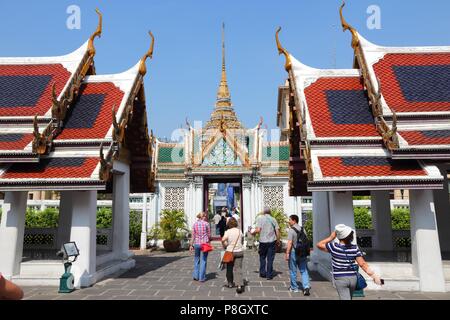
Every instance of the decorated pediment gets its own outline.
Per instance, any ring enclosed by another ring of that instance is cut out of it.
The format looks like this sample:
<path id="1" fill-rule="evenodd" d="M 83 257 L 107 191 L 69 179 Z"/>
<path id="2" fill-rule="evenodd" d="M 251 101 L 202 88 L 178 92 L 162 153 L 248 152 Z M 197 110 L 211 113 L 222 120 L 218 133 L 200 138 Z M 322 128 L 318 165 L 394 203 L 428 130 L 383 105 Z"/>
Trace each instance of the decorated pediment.
<path id="1" fill-rule="evenodd" d="M 224 138 L 220 138 L 208 154 L 203 158 L 202 166 L 241 166 L 242 162 L 234 148 L 232 148 Z"/>

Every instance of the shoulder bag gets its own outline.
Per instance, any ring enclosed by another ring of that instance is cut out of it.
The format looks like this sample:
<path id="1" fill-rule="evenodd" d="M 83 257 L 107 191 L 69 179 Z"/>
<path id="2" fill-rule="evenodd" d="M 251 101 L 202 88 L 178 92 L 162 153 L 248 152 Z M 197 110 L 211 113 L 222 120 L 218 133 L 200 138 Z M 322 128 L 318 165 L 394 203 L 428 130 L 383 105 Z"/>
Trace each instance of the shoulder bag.
<path id="1" fill-rule="evenodd" d="M 229 263 L 233 262 L 234 258 L 233 252 L 237 243 L 239 240 L 241 236 L 241 233 L 239 229 L 239 235 L 232 249 L 232 251 L 225 251 L 224 255 L 222 259 L 222 262 L 225 263 Z"/>

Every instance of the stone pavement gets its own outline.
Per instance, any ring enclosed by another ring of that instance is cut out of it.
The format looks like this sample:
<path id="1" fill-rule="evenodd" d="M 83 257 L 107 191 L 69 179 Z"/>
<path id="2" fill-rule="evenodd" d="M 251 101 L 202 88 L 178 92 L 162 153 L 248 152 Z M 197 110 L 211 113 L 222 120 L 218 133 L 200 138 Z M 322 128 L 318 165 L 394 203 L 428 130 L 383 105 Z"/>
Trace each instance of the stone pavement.
<path id="1" fill-rule="evenodd" d="M 135 251 L 136 267 L 116 278 L 105 279 L 91 287 L 75 291 L 69 294 L 57 294 L 57 287 L 24 287 L 25 299 L 34 300 L 146 300 L 166 300 L 170 299 L 183 300 L 277 300 L 281 299 L 320 300 L 334 300 L 338 299 L 336 291 L 330 283 L 314 272 L 310 272 L 311 282 L 311 296 L 305 298 L 302 293 L 292 293 L 288 292 L 289 284 L 289 276 L 287 263 L 284 259 L 284 254 L 277 254 L 274 265 L 276 275 L 273 280 L 260 279 L 258 274 L 259 264 L 258 254 L 253 251 L 246 250 L 244 260 L 244 276 L 248 279 L 249 283 L 243 294 L 238 295 L 234 289 L 224 288 L 225 280 L 225 270 L 217 270 L 219 251 L 215 250 L 208 256 L 207 280 L 204 284 L 192 280 L 192 272 L 193 256 L 188 252 L 167 253 L 163 251 Z M 450 300 L 450 293 L 426 293 L 374 291 L 365 290 L 365 298 L 354 298 L 371 300 L 384 299 L 394 300 L 417 299 L 423 300 L 440 299 Z"/>

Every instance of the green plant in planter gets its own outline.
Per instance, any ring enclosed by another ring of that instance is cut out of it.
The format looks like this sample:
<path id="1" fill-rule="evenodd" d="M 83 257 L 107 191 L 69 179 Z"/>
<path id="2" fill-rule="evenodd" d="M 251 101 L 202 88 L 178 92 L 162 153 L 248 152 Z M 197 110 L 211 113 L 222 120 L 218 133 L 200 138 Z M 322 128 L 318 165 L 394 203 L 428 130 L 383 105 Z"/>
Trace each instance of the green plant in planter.
<path id="1" fill-rule="evenodd" d="M 159 225 L 160 230 L 156 229 L 154 231 L 156 234 L 161 236 L 164 240 L 163 244 L 166 250 L 170 252 L 177 251 L 180 247 L 181 243 L 180 240 L 185 238 L 189 231 L 184 213 L 184 211 L 180 210 L 163 210 L 161 213 L 161 219 Z"/>

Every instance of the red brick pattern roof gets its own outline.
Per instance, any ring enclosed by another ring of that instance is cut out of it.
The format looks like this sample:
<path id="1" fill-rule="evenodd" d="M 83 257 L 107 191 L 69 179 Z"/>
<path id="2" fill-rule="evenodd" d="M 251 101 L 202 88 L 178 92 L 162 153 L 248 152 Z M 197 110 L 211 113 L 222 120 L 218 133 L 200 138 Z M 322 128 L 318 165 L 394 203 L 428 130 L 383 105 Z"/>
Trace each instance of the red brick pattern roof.
<path id="1" fill-rule="evenodd" d="M 103 139 L 112 125 L 112 109 L 114 105 L 117 112 L 123 98 L 124 94 L 121 90 L 112 83 L 108 82 L 102 83 L 89 83 L 81 85 L 78 101 L 74 104 L 66 117 L 65 124 L 70 123 L 76 123 L 76 127 L 72 126 L 64 129 L 62 131 L 57 137 L 57 139 L 77 140 L 78 139 Z M 85 119 L 85 114 L 76 110 L 83 107 L 80 102 L 83 98 L 83 94 L 85 97 L 92 96 L 102 96 L 102 99 L 97 99 L 100 101 L 100 105 L 93 105 L 88 107 L 94 108 L 98 108 L 95 113 L 95 119 Z M 76 120 L 72 118 L 76 116 Z"/>
<path id="2" fill-rule="evenodd" d="M 442 93 L 442 86 L 445 86 L 446 79 L 450 76 L 445 71 L 450 65 L 450 54 L 438 53 L 429 54 L 421 53 L 408 53 L 406 54 L 388 54 L 381 60 L 373 65 L 376 76 L 380 79 L 383 95 L 390 109 L 396 112 L 435 112 L 450 111 L 450 101 L 446 101 L 445 97 L 448 95 L 448 88 Z M 418 94 L 415 98 L 414 93 L 408 92 L 408 88 L 403 87 L 398 74 L 396 74 L 396 68 L 410 66 L 411 73 L 405 76 L 413 83 L 418 79 L 431 85 L 434 81 L 438 84 L 435 91 L 426 91 Z M 426 66 L 442 69 L 441 74 L 433 74 L 421 71 Z M 414 74 L 414 67 L 417 67 L 416 73 Z"/>
<path id="3" fill-rule="evenodd" d="M 434 136 L 429 134 L 425 131 L 399 131 L 400 136 L 404 138 L 409 145 L 450 145 L 450 135 L 436 135 Z M 435 131 L 438 132 L 440 131 Z"/>
<path id="4" fill-rule="evenodd" d="M 33 139 L 33 134 L 4 134 L 0 135 L 0 150 L 2 151 L 17 150 L 23 150 Z"/>
<path id="5" fill-rule="evenodd" d="M 321 78 L 309 86 L 305 90 L 305 94 L 308 105 L 309 112 L 314 132 L 317 137 L 378 137 L 373 118 L 370 114 L 371 110 L 367 99 L 367 105 L 361 105 L 361 97 L 356 101 L 352 101 L 352 97 L 358 95 L 365 95 L 361 78 L 355 77 L 335 77 L 331 78 Z M 346 119 L 350 119 L 355 116 L 365 116 L 361 119 L 356 118 L 354 124 L 349 121 L 341 121 Z M 330 99 L 330 93 L 338 93 L 345 98 L 337 98 Z M 358 108 L 357 112 L 349 106 Z"/>
<path id="6" fill-rule="evenodd" d="M 72 74 L 60 64 L 38 64 L 36 65 L 0 65 L 0 77 L 3 77 L 3 82 L 7 82 L 7 77 L 16 78 L 19 76 L 25 83 L 28 80 L 32 81 L 34 76 L 52 76 L 42 91 L 34 93 L 39 97 L 35 105 L 24 105 L 10 106 L 15 102 L 11 102 L 6 106 L 0 106 L 0 116 L 32 116 L 36 115 L 43 116 L 52 107 L 52 86 L 54 82 L 56 85 L 56 93 L 59 95 Z M 19 91 L 24 89 L 18 86 L 17 88 L 12 88 Z M 16 93 L 20 96 L 20 92 Z"/>
<path id="7" fill-rule="evenodd" d="M 371 177 L 400 176 L 425 176 L 426 172 L 420 167 L 417 161 L 411 160 L 402 160 L 394 161 L 388 158 L 372 157 L 320 157 L 318 158 L 323 177 Z M 358 159 L 364 161 L 359 161 L 358 165 L 350 165 L 344 162 L 348 159 Z M 373 165 L 374 160 L 376 162 L 381 159 L 385 159 L 386 163 L 378 163 L 378 165 Z M 368 165 L 363 165 L 365 161 Z"/>
<path id="8" fill-rule="evenodd" d="M 99 158 L 53 158 L 49 159 L 43 159 L 38 163 L 17 163 L 12 165 L 4 174 L 0 176 L 1 179 L 39 179 L 62 178 L 90 178 L 97 165 L 99 162 Z"/>

